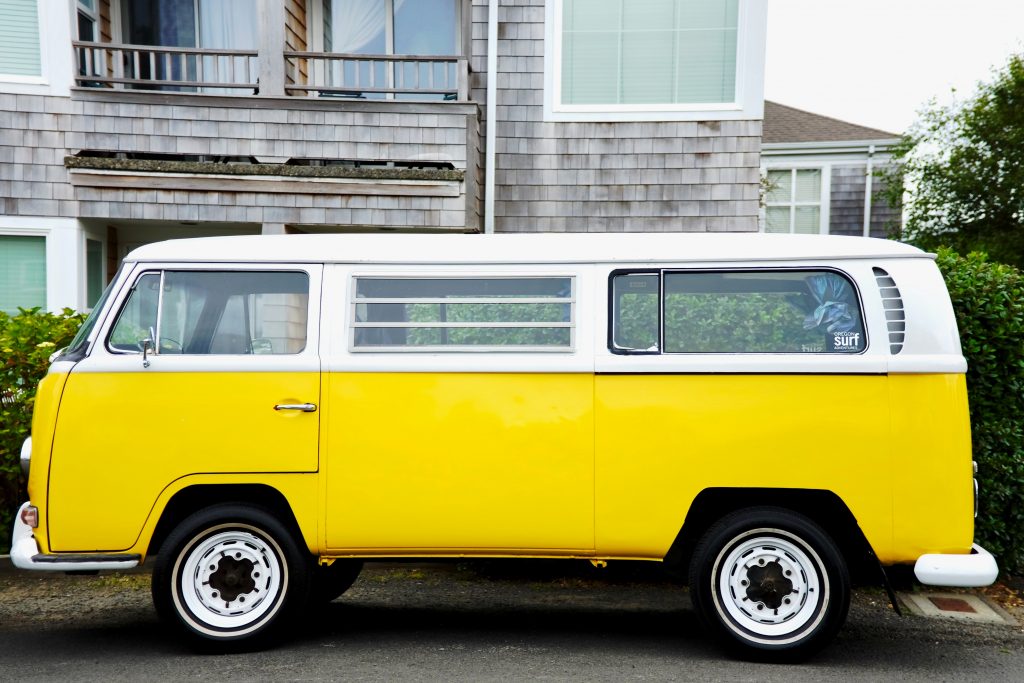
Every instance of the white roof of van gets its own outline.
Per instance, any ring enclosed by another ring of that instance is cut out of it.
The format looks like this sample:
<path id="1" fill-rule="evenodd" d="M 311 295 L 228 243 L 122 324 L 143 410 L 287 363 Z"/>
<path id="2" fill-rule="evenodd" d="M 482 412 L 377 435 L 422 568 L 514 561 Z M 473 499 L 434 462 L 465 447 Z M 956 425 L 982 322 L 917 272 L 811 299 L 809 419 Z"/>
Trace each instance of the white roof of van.
<path id="1" fill-rule="evenodd" d="M 129 253 L 125 261 L 311 263 L 463 264 L 468 263 L 566 263 L 732 262 L 934 257 L 914 247 L 894 241 L 859 237 L 810 235 L 673 233 L 451 234 L 392 234 L 314 234 L 233 236 L 172 240 L 145 245 Z"/>

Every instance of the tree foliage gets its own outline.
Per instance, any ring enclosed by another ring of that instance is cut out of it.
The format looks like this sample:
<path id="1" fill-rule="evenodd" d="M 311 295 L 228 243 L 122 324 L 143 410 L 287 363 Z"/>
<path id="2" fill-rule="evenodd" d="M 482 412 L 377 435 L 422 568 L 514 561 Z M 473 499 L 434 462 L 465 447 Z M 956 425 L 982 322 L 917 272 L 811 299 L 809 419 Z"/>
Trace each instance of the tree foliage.
<path id="1" fill-rule="evenodd" d="M 970 99 L 947 106 L 931 105 L 905 136 L 894 152 L 898 170 L 890 172 L 885 193 L 891 205 L 896 206 L 906 187 L 911 199 L 906 209 L 902 238 L 929 249 L 949 246 L 962 253 L 973 251 L 986 252 L 993 260 L 1024 267 L 1024 55 L 1014 55 L 990 82 L 980 84 L 977 93 Z"/>
<path id="2" fill-rule="evenodd" d="M 1024 573 L 1024 474 L 1024 424 L 1020 421 L 1024 411 L 1024 273 L 1013 267 L 988 261 L 984 254 L 974 253 L 962 258 L 946 248 L 939 251 L 938 264 L 944 275 L 956 315 L 964 355 L 968 361 L 967 377 L 974 458 L 979 463 L 980 505 L 976 526 L 976 539 L 996 555 L 1003 570 L 1018 575 Z"/>

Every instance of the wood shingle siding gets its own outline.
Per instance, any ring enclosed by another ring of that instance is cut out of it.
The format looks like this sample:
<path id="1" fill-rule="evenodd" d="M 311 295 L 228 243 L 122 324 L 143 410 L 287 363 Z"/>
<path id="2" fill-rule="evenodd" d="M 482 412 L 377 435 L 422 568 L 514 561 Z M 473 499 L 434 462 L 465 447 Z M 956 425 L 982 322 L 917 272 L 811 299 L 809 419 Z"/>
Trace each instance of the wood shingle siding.
<path id="1" fill-rule="evenodd" d="M 286 32 L 285 39 L 286 49 L 292 51 L 304 51 L 308 49 L 307 0 L 285 0 L 285 28 Z M 307 61 L 299 60 L 299 79 L 302 84 L 308 82 Z M 293 80 L 290 70 L 286 70 L 286 78 L 289 83 Z"/>

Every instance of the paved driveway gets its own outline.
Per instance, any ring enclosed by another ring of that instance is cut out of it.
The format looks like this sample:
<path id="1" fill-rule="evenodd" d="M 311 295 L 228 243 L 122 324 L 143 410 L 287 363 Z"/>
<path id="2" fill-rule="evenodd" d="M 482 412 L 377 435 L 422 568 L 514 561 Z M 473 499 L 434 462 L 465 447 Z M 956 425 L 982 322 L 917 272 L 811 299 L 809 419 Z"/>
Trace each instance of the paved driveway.
<path id="1" fill-rule="evenodd" d="M 976 624 L 895 615 L 881 592 L 862 590 L 856 593 L 848 624 L 836 642 L 812 662 L 799 666 L 774 666 L 731 661 L 706 637 L 690 607 L 686 591 L 663 577 L 656 567 L 591 570 L 589 565 L 476 563 L 457 565 L 369 565 L 350 592 L 327 607 L 284 644 L 265 652 L 224 656 L 196 655 L 181 647 L 158 623 L 149 601 L 147 573 L 91 577 L 27 574 L 0 567 L 0 680 L 440 680 L 617 680 L 840 681 L 862 680 L 959 681 L 1024 680 L 1024 633 L 1020 625 Z"/>

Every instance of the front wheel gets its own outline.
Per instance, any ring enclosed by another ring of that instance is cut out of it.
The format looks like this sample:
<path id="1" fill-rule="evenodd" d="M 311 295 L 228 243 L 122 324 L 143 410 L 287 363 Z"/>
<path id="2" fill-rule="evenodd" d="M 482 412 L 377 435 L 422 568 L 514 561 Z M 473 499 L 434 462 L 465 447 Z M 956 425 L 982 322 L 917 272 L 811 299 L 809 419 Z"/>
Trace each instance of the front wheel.
<path id="1" fill-rule="evenodd" d="M 220 505 L 195 513 L 178 526 L 163 545 L 154 570 L 152 587 L 154 603 L 160 616 L 181 629 L 197 643 L 261 644 L 291 618 L 304 602 L 308 588 L 308 558 L 301 552 L 292 535 L 275 517 L 262 508 L 239 505 Z"/>
<path id="2" fill-rule="evenodd" d="M 763 507 L 738 511 L 725 517 L 708 530 L 695 549 L 690 570 L 691 598 L 700 617 L 715 633 L 742 656 L 763 660 L 792 661 L 806 658 L 831 641 L 845 620 L 849 605 L 850 585 L 847 567 L 841 553 L 826 532 L 808 518 L 780 508 Z"/>

